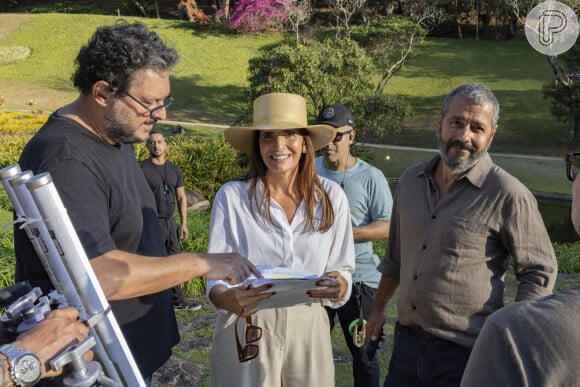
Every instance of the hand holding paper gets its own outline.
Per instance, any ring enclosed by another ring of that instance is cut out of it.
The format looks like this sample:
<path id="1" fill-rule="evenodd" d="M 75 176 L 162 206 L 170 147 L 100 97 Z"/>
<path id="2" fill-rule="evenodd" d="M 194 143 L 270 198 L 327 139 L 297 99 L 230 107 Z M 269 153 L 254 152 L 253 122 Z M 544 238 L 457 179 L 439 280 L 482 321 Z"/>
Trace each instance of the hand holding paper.
<path id="1" fill-rule="evenodd" d="M 316 275 L 299 269 L 283 268 L 274 268 L 263 266 L 257 266 L 264 278 L 255 278 L 251 277 L 244 281 L 243 286 L 257 287 L 268 284 L 273 286 L 265 291 L 269 293 L 276 292 L 273 296 L 259 304 L 258 309 L 264 309 L 284 307 L 302 304 L 310 304 L 318 298 L 329 298 L 324 296 L 329 294 L 326 290 L 329 286 L 334 286 L 337 281 L 331 277 L 320 277 Z"/>
<path id="2" fill-rule="evenodd" d="M 325 273 L 321 280 L 316 283 L 317 288 L 309 291 L 307 293 L 309 296 L 314 298 L 329 299 L 333 301 L 337 301 L 343 298 L 345 294 L 346 290 L 347 282 L 342 278 L 338 272 L 333 272 L 329 273 Z"/>

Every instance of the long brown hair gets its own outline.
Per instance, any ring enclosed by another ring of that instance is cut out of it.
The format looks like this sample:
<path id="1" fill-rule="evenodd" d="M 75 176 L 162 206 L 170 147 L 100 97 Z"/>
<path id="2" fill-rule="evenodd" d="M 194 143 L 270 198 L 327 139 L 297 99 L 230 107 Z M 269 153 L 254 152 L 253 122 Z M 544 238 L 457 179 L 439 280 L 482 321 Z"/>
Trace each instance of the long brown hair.
<path id="1" fill-rule="evenodd" d="M 310 138 L 304 129 L 299 132 L 303 136 L 306 148 L 306 152 L 301 154 L 298 167 L 299 189 L 303 196 L 306 207 L 306 227 L 307 231 L 327 232 L 334 222 L 334 211 L 327 193 L 321 183 L 315 169 L 314 154 L 314 149 Z M 248 199 L 250 203 L 250 207 L 255 218 L 256 216 L 253 210 L 257 209 L 257 213 L 262 219 L 266 219 L 271 225 L 272 223 L 270 212 L 270 201 L 271 197 L 267 182 L 266 172 L 267 168 L 260 154 L 259 141 L 259 131 L 255 131 L 253 136 L 252 151 L 250 158 Z M 315 212 L 316 200 L 320 200 L 322 204 L 322 216 L 318 225 L 316 225 Z M 264 184 L 264 193 L 259 203 L 258 200 L 256 186 L 260 179 Z"/>

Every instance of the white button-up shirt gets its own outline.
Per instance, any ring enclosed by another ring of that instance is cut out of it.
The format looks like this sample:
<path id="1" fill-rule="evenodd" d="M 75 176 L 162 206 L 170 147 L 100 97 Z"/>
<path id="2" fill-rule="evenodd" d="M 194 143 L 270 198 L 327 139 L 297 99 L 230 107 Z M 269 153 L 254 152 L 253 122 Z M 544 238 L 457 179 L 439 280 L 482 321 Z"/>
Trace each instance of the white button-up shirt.
<path id="1" fill-rule="evenodd" d="M 336 308 L 342 306 L 350 297 L 354 264 L 354 246 L 349 208 L 347 198 L 339 185 L 327 179 L 320 177 L 321 182 L 329 197 L 334 211 L 335 219 L 330 229 L 323 233 L 305 230 L 306 212 L 305 201 L 301 202 L 290 224 L 282 207 L 272 198 L 270 205 L 271 224 L 259 217 L 254 204 L 254 215 L 250 207 L 248 197 L 249 181 L 234 181 L 224 184 L 217 193 L 213 203 L 210 226 L 208 253 L 227 252 L 236 252 L 246 257 L 254 264 L 275 267 L 285 267 L 307 271 L 321 276 L 325 272 L 338 271 L 348 283 L 347 292 L 344 298 L 335 302 L 324 300 L 325 305 Z M 226 282 L 207 280 L 207 295 L 217 283 L 229 287 Z M 321 219 L 321 206 L 319 202 L 315 208 L 315 219 Z M 259 203 L 264 186 L 260 183 L 257 187 Z"/>

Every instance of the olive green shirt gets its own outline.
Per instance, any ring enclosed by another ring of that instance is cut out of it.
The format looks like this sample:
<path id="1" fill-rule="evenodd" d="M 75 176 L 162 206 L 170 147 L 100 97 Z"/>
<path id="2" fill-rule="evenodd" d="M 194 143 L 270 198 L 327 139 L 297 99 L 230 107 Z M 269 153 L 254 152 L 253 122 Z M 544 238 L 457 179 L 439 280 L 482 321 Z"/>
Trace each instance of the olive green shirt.
<path id="1" fill-rule="evenodd" d="M 461 178 L 454 182 L 448 191 L 440 198 L 434 180 L 435 168 L 440 159 L 439 154 L 430 161 L 418 164 L 407 169 L 401 177 L 396 191 L 387 250 L 378 270 L 399 280 L 398 319 L 402 325 L 419 326 L 431 334 L 467 347 L 472 347 L 486 317 L 504 305 L 504 276 L 509 265 L 510 256 L 513 257 L 516 276 L 519 281 L 516 300 L 531 299 L 551 294 L 557 275 L 557 263 L 554 251 L 533 195 L 515 178 L 493 163 L 488 154 Z"/>

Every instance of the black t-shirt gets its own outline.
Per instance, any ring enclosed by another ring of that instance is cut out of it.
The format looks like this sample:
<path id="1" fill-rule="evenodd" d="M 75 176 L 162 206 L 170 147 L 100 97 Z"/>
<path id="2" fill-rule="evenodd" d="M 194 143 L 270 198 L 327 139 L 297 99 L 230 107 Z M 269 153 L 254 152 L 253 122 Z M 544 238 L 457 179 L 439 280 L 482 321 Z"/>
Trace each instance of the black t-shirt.
<path id="1" fill-rule="evenodd" d="M 149 158 L 140 163 L 141 168 L 150 187 L 155 197 L 157 207 L 158 217 L 168 219 L 173 216 L 176 208 L 176 189 L 184 186 L 182 174 L 178 166 L 168 160 L 162 165 L 153 164 Z"/>
<path id="2" fill-rule="evenodd" d="M 115 249 L 147 256 L 166 256 L 157 218 L 155 200 L 136 159 L 131 144 L 108 144 L 74 121 L 60 116 L 56 111 L 25 147 L 19 161 L 22 170 L 30 170 L 36 173 L 49 172 L 89 259 L 96 257 Z M 150 375 L 170 357 L 172 347 L 180 341 L 169 289 L 162 292 L 125 300 L 109 302 L 142 374 L 146 376 Z M 40 286 L 45 293 L 54 289 L 32 245 L 24 232 L 15 226 L 16 281 L 27 280 L 34 286 Z"/>

